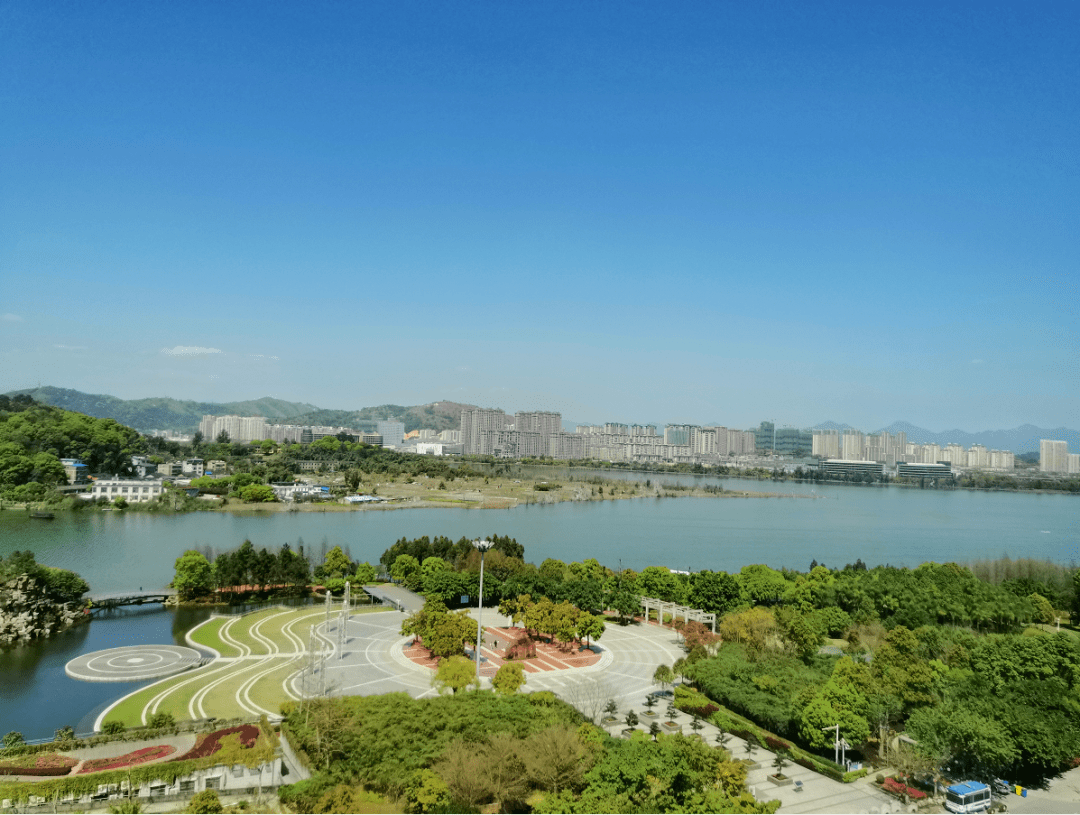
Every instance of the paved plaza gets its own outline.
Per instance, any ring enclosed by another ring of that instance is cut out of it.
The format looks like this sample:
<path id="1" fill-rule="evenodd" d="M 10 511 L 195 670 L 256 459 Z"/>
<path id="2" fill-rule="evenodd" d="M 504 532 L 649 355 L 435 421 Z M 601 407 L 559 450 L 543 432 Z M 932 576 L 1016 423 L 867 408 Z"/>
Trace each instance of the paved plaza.
<path id="1" fill-rule="evenodd" d="M 205 656 L 195 649 L 176 645 L 138 645 L 120 647 L 93 652 L 76 657 L 66 664 L 65 671 L 70 677 L 78 680 L 96 682 L 138 682 L 166 677 L 198 666 Z"/>
<path id="2" fill-rule="evenodd" d="M 618 737 L 624 729 L 623 719 L 629 710 L 642 714 L 648 694 L 660 689 L 651 679 L 658 664 L 672 664 L 685 654 L 674 631 L 654 625 L 635 624 L 623 627 L 610 622 L 601 640 L 594 645 L 601 655 L 600 661 L 592 666 L 527 674 L 526 692 L 550 690 L 598 722 L 608 699 L 616 700 L 619 721 L 607 730 Z M 411 639 L 400 635 L 401 624 L 407 615 L 397 610 L 356 616 L 347 622 L 347 640 L 342 654 L 332 653 L 326 658 L 326 692 L 332 695 L 365 695 L 404 691 L 417 699 L 437 694 L 430 681 L 434 672 L 411 661 L 404 652 Z M 802 784 L 800 789 L 793 785 L 778 787 L 767 780 L 775 754 L 761 747 L 752 756 L 761 766 L 749 771 L 747 785 L 760 801 L 780 799 L 782 813 L 895 813 L 915 810 L 874 788 L 866 779 L 847 785 L 790 763 L 783 773 Z M 485 626 L 506 627 L 511 621 L 487 608 L 482 616 Z M 310 684 L 320 680 L 295 676 L 290 689 L 300 696 L 306 681 L 308 693 L 317 689 Z M 745 758 L 744 742 L 732 735 L 726 745 L 735 758 Z M 327 630 L 318 630 L 328 643 L 338 643 L 337 622 L 332 619 Z M 701 734 L 708 744 L 715 744 L 718 729 L 705 722 Z M 680 712 L 673 719 L 690 734 L 690 715 Z M 490 687 L 490 680 L 485 676 L 483 685 Z"/>

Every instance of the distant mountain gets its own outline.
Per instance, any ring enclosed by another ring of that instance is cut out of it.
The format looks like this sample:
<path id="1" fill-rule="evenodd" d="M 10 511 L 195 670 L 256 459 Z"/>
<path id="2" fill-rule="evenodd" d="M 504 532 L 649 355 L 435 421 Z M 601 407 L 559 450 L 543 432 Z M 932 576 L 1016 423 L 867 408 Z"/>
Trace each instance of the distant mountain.
<path id="1" fill-rule="evenodd" d="M 1080 452 L 1080 432 L 1062 427 L 1051 429 L 1040 428 L 1029 424 L 1010 430 L 990 430 L 972 433 L 956 429 L 937 433 L 918 427 L 906 422 L 898 421 L 876 432 L 887 432 L 893 434 L 903 431 L 909 442 L 924 444 L 934 443 L 943 446 L 952 443 L 958 443 L 966 449 L 978 443 L 990 449 L 1008 450 L 1018 454 L 1039 451 L 1039 441 L 1044 438 L 1067 441 L 1070 452 Z"/>
<path id="2" fill-rule="evenodd" d="M 288 419 L 317 409 L 313 404 L 288 402 L 268 397 L 255 400 L 226 403 L 209 403 L 178 400 L 166 397 L 124 400 L 109 395 L 87 394 L 74 390 L 46 386 L 37 388 L 8 392 L 8 396 L 25 393 L 40 402 L 99 418 L 110 418 L 142 432 L 169 429 L 181 432 L 194 432 L 204 414 L 227 415 L 264 416 L 270 419 Z"/>
<path id="3" fill-rule="evenodd" d="M 421 428 L 429 428 L 437 431 L 460 428 L 461 410 L 476 406 L 445 401 L 418 406 L 385 405 L 353 411 L 322 409 L 308 403 L 289 402 L 268 397 L 254 400 L 225 403 L 211 403 L 177 400 L 165 397 L 125 400 L 110 395 L 88 394 L 74 390 L 47 386 L 10 392 L 8 396 L 26 393 L 39 402 L 99 418 L 110 418 L 142 432 L 165 429 L 193 434 L 204 415 L 264 416 L 272 423 L 306 424 L 350 427 L 358 419 L 393 419 L 403 421 L 407 432 Z"/>
<path id="4" fill-rule="evenodd" d="M 854 429 L 851 425 L 838 423 L 833 421 L 826 421 L 812 427 L 813 430 L 833 430 L 841 432 L 847 430 Z"/>
<path id="5" fill-rule="evenodd" d="M 475 409 L 475 405 L 444 401 L 418 406 L 405 406 L 389 404 L 375 407 L 369 407 L 354 411 L 316 409 L 310 412 L 290 418 L 285 423 L 352 427 L 359 420 L 395 420 L 404 422 L 406 433 L 422 428 L 440 431 L 449 429 L 454 430 L 461 428 L 461 412 L 465 409 Z"/>

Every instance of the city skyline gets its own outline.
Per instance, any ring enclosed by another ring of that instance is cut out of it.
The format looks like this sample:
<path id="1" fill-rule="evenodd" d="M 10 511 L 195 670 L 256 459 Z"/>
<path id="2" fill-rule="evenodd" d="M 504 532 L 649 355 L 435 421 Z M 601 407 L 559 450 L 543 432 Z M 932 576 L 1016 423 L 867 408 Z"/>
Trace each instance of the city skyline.
<path id="1" fill-rule="evenodd" d="M 157 7 L 119 1 L 83 6 L 11 4 L 0 32 L 8 126 L 0 134 L 5 181 L 0 191 L 0 392 L 49 384 L 132 399 L 155 395 L 224 403 L 264 395 L 331 406 L 428 403 L 445 399 L 510 411 L 555 411 L 577 422 L 717 422 L 750 429 L 766 417 L 801 428 L 833 420 L 872 432 L 901 420 L 934 430 L 1070 426 L 1080 412 L 1074 228 L 1080 202 L 1075 57 L 1080 7 L 1067 3 L 888 3 L 875 6 L 572 4 L 532 7 L 489 3 L 268 6 L 251 3 Z"/>

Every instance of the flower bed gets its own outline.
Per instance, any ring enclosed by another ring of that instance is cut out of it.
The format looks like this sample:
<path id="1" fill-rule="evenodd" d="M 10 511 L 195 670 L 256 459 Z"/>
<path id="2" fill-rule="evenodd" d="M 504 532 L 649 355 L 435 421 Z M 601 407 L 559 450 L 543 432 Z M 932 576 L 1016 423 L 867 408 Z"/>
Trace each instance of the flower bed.
<path id="1" fill-rule="evenodd" d="M 123 768 L 156 760 L 172 754 L 177 749 L 170 745 L 163 744 L 144 748 L 116 757 L 91 760 L 85 761 L 80 769 L 78 774 Z"/>
<path id="2" fill-rule="evenodd" d="M 883 790 L 898 796 L 906 794 L 913 800 L 919 800 L 927 797 L 925 792 L 910 786 L 894 778 L 890 777 L 885 779 L 882 785 Z"/>
<path id="3" fill-rule="evenodd" d="M 74 766 L 78 763 L 77 759 L 50 752 L 27 756 L 20 760 L 10 761 L 0 764 L 0 775 L 51 776 L 60 776 L 67 775 Z"/>
<path id="4" fill-rule="evenodd" d="M 766 734 L 765 738 L 766 746 L 775 752 L 781 751 L 786 752 L 791 750 L 792 746 L 791 744 L 783 740 Z"/>
<path id="5" fill-rule="evenodd" d="M 260 735 L 260 729 L 254 725 L 246 724 L 224 729 L 200 736 L 195 746 L 176 761 L 184 761 L 209 756 L 221 749 L 221 739 L 226 736 L 239 733 L 241 745 L 245 748 L 252 748 Z"/>

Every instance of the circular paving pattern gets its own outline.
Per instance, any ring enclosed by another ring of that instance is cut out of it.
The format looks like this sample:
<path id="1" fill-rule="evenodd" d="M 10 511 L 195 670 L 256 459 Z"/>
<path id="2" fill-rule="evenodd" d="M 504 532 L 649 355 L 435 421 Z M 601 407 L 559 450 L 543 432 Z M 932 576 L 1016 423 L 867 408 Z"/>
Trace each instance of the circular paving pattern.
<path id="1" fill-rule="evenodd" d="M 82 655 L 68 662 L 64 669 L 67 675 L 78 680 L 96 682 L 137 682 L 169 676 L 197 665 L 204 659 L 204 655 L 195 649 L 174 645 L 142 645 L 118 647 Z"/>

